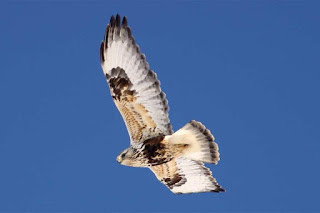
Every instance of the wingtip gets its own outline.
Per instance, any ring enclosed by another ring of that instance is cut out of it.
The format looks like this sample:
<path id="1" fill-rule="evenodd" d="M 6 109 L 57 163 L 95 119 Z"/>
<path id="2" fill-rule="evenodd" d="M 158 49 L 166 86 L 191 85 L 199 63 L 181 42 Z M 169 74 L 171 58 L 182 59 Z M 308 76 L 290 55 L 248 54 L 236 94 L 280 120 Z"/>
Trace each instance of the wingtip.
<path id="1" fill-rule="evenodd" d="M 218 192 L 216 193 L 222 192 L 226 192 L 226 191 L 223 187 L 222 189 L 219 185 L 219 187 L 213 190 L 210 191 L 213 192 Z"/>
<path id="2" fill-rule="evenodd" d="M 128 17 L 124 16 L 122 22 L 123 27 L 124 26 L 128 26 L 127 18 Z"/>
<path id="3" fill-rule="evenodd" d="M 120 22 L 121 18 L 119 14 L 116 15 L 116 19 L 115 23 L 116 27 L 120 27 Z"/>
<path id="4" fill-rule="evenodd" d="M 116 16 L 112 15 L 109 22 L 110 27 L 120 27 L 121 25 L 125 27 L 129 26 L 128 25 L 127 17 L 125 16 L 122 18 L 122 22 L 121 23 L 121 18 L 120 14 L 116 14 Z"/>
<path id="5" fill-rule="evenodd" d="M 112 15 L 110 19 L 110 22 L 109 22 L 112 27 L 115 26 L 115 21 L 116 21 L 114 16 Z"/>

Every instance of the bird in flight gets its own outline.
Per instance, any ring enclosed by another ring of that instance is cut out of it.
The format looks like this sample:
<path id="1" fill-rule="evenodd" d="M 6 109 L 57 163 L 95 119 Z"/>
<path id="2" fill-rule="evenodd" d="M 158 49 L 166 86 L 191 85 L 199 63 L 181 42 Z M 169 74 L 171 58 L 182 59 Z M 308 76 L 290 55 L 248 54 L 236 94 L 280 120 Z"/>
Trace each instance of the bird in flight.
<path id="1" fill-rule="evenodd" d="M 130 147 L 121 152 L 117 157 L 117 161 L 123 165 L 135 167 L 147 167 L 154 173 L 156 177 L 174 193 L 178 194 L 183 193 L 214 192 L 218 192 L 225 191 L 217 182 L 208 168 L 203 165 L 207 163 L 217 164 L 220 159 L 219 155 L 218 146 L 211 132 L 201 123 L 193 120 L 188 123 L 177 132 L 173 132 L 168 116 L 168 112 L 169 108 L 165 93 L 161 90 L 159 81 L 155 72 L 150 69 L 144 54 L 141 54 L 139 46 L 136 43 L 128 26 L 127 18 L 123 16 L 122 23 L 119 14 L 116 17 L 112 16 L 106 29 L 104 39 L 101 44 L 100 49 L 100 58 L 103 71 L 109 86 L 110 92 L 114 102 L 123 118 L 130 136 Z"/>

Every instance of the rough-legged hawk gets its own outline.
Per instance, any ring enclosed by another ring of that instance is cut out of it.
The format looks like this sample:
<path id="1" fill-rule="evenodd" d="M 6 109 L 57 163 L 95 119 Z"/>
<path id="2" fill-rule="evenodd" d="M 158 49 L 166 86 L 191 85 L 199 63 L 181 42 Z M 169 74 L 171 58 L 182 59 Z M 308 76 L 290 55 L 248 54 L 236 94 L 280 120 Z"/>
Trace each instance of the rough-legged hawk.
<path id="1" fill-rule="evenodd" d="M 218 185 L 210 170 L 204 166 L 204 162 L 216 164 L 219 160 L 218 146 L 214 141 L 214 137 L 206 127 L 199 122 L 192 120 L 174 134 L 168 116 L 168 103 L 165 94 L 161 91 L 159 82 L 156 75 L 149 67 L 145 55 L 141 54 L 139 48 L 134 39 L 128 26 L 126 17 L 124 17 L 121 24 L 120 16 L 117 14 L 116 18 L 112 17 L 106 29 L 105 35 L 100 48 L 100 53 L 101 65 L 107 80 L 110 90 L 111 95 L 124 120 L 130 136 L 131 146 L 125 150 L 117 157 L 117 161 L 124 165 L 136 167 L 147 167 L 151 169 L 159 180 L 169 188 L 174 193 L 218 192 L 225 191 L 222 187 Z"/>

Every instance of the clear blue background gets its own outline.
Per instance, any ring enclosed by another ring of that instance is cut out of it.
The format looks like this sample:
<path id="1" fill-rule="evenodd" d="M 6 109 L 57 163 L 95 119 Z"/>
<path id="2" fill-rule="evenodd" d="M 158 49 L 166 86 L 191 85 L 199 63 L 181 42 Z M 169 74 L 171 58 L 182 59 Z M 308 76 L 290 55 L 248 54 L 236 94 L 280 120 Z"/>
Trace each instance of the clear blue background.
<path id="1" fill-rule="evenodd" d="M 190 1 L 125 1 L 98 1 L 92 2 L 70 1 L 47 2 L 33 1 L 13 1 L 0 4 L 0 49 L 0 211 L 73 212 L 175 212 L 227 212 L 231 211 L 260 212 L 313 212 L 320 211 L 319 201 L 320 101 L 320 4 L 316 1 L 232 1 L 228 2 Z M 118 164 L 114 158 L 130 144 L 124 123 L 111 98 L 100 66 L 99 55 L 99 46 L 110 16 L 117 13 L 127 16 L 134 35 L 152 68 L 156 71 L 169 100 L 171 121 L 175 131 L 192 119 L 200 120 L 213 132 L 221 150 L 221 160 L 217 166 L 209 166 L 217 180 L 228 192 L 219 194 L 209 193 L 186 195 L 174 195 L 147 169 L 125 167 Z"/>

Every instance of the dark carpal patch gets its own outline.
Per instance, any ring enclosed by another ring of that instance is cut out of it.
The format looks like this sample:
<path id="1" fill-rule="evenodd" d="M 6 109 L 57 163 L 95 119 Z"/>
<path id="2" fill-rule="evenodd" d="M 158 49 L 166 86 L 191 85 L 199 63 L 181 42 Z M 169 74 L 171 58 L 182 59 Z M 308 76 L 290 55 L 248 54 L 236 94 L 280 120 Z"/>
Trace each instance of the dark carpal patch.
<path id="1" fill-rule="evenodd" d="M 132 84 L 125 71 L 125 70 L 119 67 L 115 68 L 113 68 L 110 73 L 112 74 L 108 75 L 110 74 L 106 74 L 107 81 L 109 82 L 111 93 L 112 97 L 117 100 L 125 99 L 129 96 L 133 96 L 135 94 L 135 90 L 131 90 Z"/>
<path id="2" fill-rule="evenodd" d="M 163 181 L 171 190 L 174 187 L 180 186 L 184 184 L 186 181 L 186 179 L 182 176 L 176 173 L 173 178 L 164 178 Z"/>

